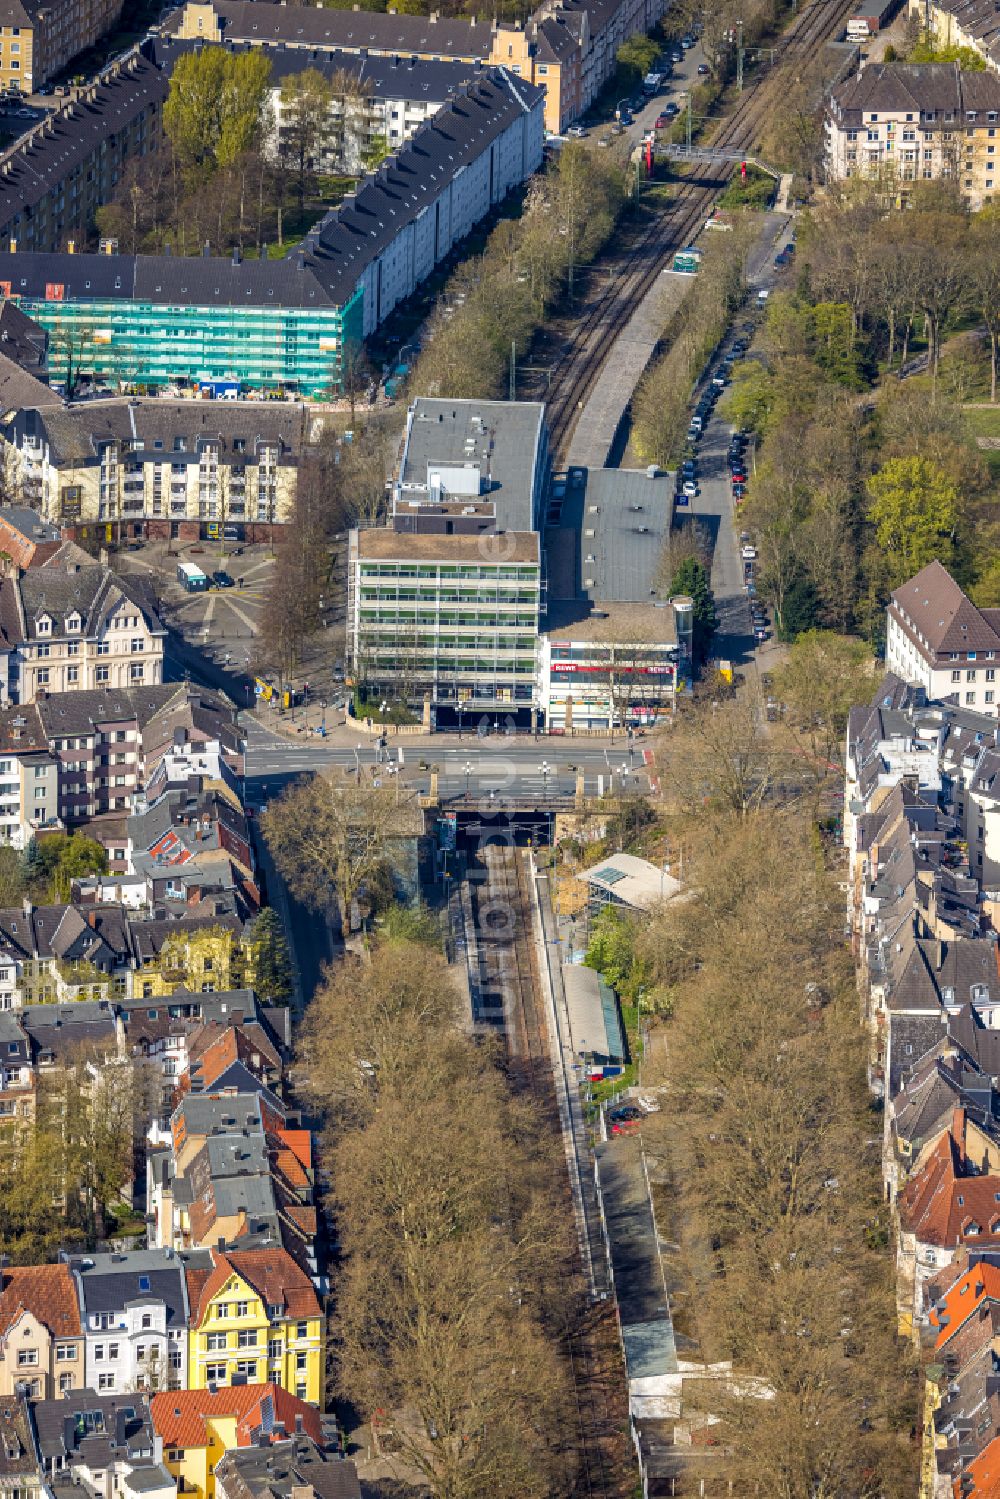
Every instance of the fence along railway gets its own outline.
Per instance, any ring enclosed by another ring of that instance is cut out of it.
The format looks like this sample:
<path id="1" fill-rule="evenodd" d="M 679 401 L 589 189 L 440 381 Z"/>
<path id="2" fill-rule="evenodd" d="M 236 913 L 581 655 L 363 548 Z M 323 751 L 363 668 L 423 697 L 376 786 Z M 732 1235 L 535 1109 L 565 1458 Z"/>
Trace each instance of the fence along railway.
<path id="1" fill-rule="evenodd" d="M 575 421 L 612 350 L 616 334 L 624 328 L 632 312 L 655 283 L 671 253 L 694 238 L 726 184 L 719 181 L 721 161 L 714 166 L 710 160 L 680 184 L 672 207 L 658 217 L 630 248 L 625 258 L 597 263 L 593 269 L 613 272 L 613 279 L 577 322 L 553 369 L 546 395 L 552 452 L 565 463 Z M 801 61 L 827 42 L 852 12 L 852 6 L 844 0 L 812 0 L 801 9 L 775 50 L 778 59 L 774 67 L 747 87 L 732 112 L 720 118 L 720 127 L 705 150 L 716 148 L 721 155 L 752 154 L 760 127 L 769 110 L 777 106 L 785 80 L 785 67 Z"/>

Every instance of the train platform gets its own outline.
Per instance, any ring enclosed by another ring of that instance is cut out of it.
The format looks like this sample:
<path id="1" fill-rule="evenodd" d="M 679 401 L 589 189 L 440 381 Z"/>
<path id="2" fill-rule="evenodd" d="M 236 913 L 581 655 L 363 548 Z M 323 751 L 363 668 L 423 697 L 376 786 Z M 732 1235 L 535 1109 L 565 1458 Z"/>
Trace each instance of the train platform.
<path id="1" fill-rule="evenodd" d="M 613 348 L 579 416 L 570 443 L 568 465 L 597 469 L 608 466 L 625 413 L 639 382 L 668 323 L 686 297 L 697 277 L 667 271 L 656 280 L 614 341 Z M 765 278 L 778 234 L 786 227 L 789 215 L 784 212 L 770 211 L 763 216 L 758 237 L 748 257 L 747 278 L 751 285 Z"/>

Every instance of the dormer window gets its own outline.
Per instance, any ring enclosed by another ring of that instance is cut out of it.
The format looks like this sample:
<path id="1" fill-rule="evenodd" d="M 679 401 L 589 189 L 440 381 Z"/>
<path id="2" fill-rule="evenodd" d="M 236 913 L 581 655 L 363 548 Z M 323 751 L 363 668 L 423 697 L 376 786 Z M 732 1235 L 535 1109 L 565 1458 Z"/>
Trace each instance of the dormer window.
<path id="1" fill-rule="evenodd" d="M 52 621 L 50 617 L 46 615 L 41 615 L 36 620 L 36 631 L 38 635 L 50 635 L 52 628 Z"/>
<path id="2" fill-rule="evenodd" d="M 68 633 L 78 633 L 81 627 L 82 621 L 80 615 L 74 612 L 67 617 L 65 623 L 65 627 Z"/>

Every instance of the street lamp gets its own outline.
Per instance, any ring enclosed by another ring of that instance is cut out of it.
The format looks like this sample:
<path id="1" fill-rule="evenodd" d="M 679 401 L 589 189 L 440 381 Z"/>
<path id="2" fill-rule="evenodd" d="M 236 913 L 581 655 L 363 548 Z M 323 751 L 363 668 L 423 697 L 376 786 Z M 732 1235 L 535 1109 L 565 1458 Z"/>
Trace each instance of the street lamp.
<path id="1" fill-rule="evenodd" d="M 547 797 L 548 779 L 551 772 L 551 768 L 547 761 L 543 761 L 538 768 L 543 780 L 543 797 Z"/>
<path id="2" fill-rule="evenodd" d="M 359 785 L 361 778 L 360 767 L 360 754 L 361 746 L 355 746 L 354 750 L 356 765 L 356 780 Z"/>
<path id="3" fill-rule="evenodd" d="M 463 717 L 466 705 L 465 700 L 460 698 L 458 705 L 459 740 L 461 740 L 463 735 Z"/>
<path id="4" fill-rule="evenodd" d="M 464 766 L 464 770 L 466 781 L 466 801 L 470 800 L 470 779 L 474 768 L 471 762 L 467 761 Z"/>

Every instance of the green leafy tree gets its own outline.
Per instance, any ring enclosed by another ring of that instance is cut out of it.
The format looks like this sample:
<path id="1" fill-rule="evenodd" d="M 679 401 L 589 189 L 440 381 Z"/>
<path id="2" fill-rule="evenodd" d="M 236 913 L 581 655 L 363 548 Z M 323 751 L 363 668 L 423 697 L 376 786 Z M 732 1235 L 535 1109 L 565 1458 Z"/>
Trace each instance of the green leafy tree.
<path id="1" fill-rule="evenodd" d="M 231 53 L 220 47 L 210 47 L 182 56 L 175 65 L 163 113 L 164 129 L 182 165 L 206 173 L 221 165 L 231 165 L 239 156 L 249 150 L 261 128 L 270 75 L 270 62 L 261 52 Z"/>
<path id="2" fill-rule="evenodd" d="M 928 459 L 915 455 L 889 459 L 868 482 L 871 521 L 875 528 L 877 540 L 888 561 L 890 586 L 895 587 L 936 558 L 948 566 L 954 554 L 960 511 L 959 493 L 956 486 L 937 464 Z"/>
<path id="3" fill-rule="evenodd" d="M 292 992 L 292 969 L 288 945 L 279 917 L 273 908 L 267 907 L 260 912 L 252 924 L 251 939 L 255 946 L 254 968 L 255 978 L 254 989 L 266 1003 L 280 1003 L 288 999 Z"/>
<path id="4" fill-rule="evenodd" d="M 708 652 L 713 634 L 717 626 L 717 617 L 714 598 L 705 564 L 696 557 L 690 555 L 680 563 L 671 580 L 670 591 L 672 595 L 689 595 L 694 601 L 693 620 L 693 648 L 696 665 L 704 660 Z"/>
<path id="5" fill-rule="evenodd" d="M 829 379 L 856 389 L 862 388 L 865 383 L 861 368 L 861 352 L 854 325 L 852 310 L 847 303 L 820 302 L 813 307 L 811 316 L 812 358 Z"/>
<path id="6" fill-rule="evenodd" d="M 733 365 L 732 382 L 726 394 L 724 406 L 725 413 L 735 426 L 762 434 L 767 428 L 775 397 L 775 380 L 769 370 L 762 364 L 756 361 L 742 361 Z"/>
<path id="7" fill-rule="evenodd" d="M 390 153 L 387 137 L 383 134 L 377 134 L 372 136 L 370 140 L 361 153 L 361 161 L 365 171 L 371 173 L 375 172 Z"/>

